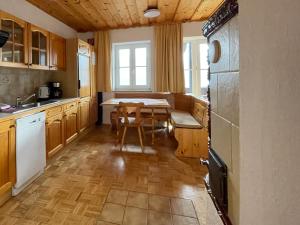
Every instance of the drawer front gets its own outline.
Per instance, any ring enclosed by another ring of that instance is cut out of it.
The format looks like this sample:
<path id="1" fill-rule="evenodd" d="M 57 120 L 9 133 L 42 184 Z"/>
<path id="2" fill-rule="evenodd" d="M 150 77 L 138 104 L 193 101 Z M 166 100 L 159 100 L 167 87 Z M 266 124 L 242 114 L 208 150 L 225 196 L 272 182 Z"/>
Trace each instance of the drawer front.
<path id="1" fill-rule="evenodd" d="M 55 121 L 62 121 L 63 117 L 63 113 L 61 112 L 59 113 L 57 113 L 53 116 L 47 118 L 46 120 L 48 124 L 49 124 Z"/>
<path id="2" fill-rule="evenodd" d="M 69 110 L 74 110 L 72 109 L 77 108 L 78 105 L 77 102 L 74 102 L 66 104 L 64 106 L 64 111 Z"/>
<path id="3" fill-rule="evenodd" d="M 58 106 L 47 110 L 47 117 L 49 117 L 54 116 L 63 112 L 63 107 L 62 106 Z"/>

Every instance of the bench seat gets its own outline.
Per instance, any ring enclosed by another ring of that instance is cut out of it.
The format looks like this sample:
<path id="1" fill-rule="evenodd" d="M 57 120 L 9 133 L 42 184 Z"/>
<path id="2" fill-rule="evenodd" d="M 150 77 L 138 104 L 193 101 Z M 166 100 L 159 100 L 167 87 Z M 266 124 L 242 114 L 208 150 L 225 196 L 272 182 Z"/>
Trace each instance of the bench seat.
<path id="1" fill-rule="evenodd" d="M 171 119 L 173 126 L 175 126 L 177 128 L 185 128 L 196 129 L 200 129 L 204 127 L 190 114 L 191 113 L 180 111 L 174 111 L 172 112 L 171 113 Z"/>

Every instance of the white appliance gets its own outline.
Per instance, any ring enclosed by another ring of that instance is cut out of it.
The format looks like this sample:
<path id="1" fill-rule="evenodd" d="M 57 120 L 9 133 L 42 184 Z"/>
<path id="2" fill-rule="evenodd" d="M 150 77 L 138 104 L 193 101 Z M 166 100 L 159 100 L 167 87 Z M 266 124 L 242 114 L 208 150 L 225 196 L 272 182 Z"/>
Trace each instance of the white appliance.
<path id="1" fill-rule="evenodd" d="M 46 160 L 45 119 L 45 112 L 39 113 L 24 117 L 16 120 L 16 176 L 17 180 L 12 192 L 13 196 L 15 196 L 44 172 L 44 168 L 46 167 Z"/>

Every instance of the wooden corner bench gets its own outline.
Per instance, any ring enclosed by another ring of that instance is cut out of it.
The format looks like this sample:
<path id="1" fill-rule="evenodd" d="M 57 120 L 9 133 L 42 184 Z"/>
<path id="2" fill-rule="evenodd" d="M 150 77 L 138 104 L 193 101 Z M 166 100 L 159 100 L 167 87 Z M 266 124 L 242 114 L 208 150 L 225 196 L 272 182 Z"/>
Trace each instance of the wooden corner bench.
<path id="1" fill-rule="evenodd" d="M 200 157 L 204 158 L 208 158 L 208 131 L 207 127 L 208 123 L 208 110 L 207 105 L 204 105 L 199 102 L 194 102 L 191 112 L 181 111 L 175 111 L 171 112 L 171 122 L 174 130 L 174 134 L 177 141 L 178 145 L 176 152 L 175 151 L 176 156 L 191 157 L 200 158 Z"/>

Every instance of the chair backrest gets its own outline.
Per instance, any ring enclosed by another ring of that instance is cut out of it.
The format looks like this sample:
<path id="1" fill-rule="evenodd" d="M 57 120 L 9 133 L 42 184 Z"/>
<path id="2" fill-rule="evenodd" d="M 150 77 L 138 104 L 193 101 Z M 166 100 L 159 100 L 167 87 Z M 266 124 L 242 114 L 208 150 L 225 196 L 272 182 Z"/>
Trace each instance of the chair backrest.
<path id="1" fill-rule="evenodd" d="M 118 117 L 124 117 L 125 121 L 125 123 L 129 123 L 128 117 L 135 117 L 136 121 L 136 122 L 140 122 L 141 118 L 141 107 L 142 109 L 144 107 L 144 103 L 131 103 L 119 102 L 117 109 L 117 113 Z M 132 116 L 133 115 L 135 116 Z"/>

